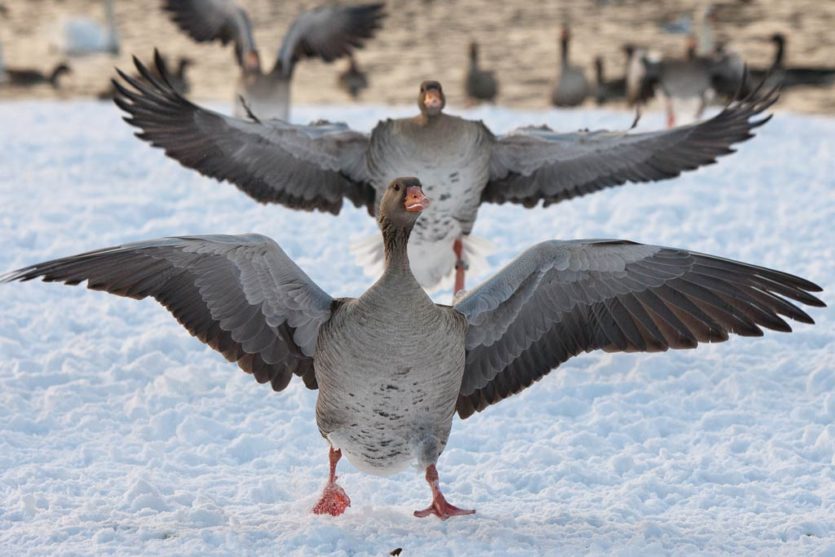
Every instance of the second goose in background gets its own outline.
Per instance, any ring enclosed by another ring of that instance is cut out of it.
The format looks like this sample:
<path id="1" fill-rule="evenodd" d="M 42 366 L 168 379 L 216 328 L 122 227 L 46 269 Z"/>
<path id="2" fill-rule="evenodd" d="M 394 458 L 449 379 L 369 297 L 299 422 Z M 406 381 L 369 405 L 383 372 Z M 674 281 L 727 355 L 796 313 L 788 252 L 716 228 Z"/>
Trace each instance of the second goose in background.
<path id="1" fill-rule="evenodd" d="M 329 5 L 302 12 L 294 21 L 285 35 L 272 70 L 263 71 L 260 54 L 256 46 L 251 22 L 247 12 L 233 0 L 164 0 L 164 7 L 178 26 L 197 42 L 219 41 L 223 44 L 234 43 L 236 59 L 241 71 L 234 103 L 236 116 L 244 116 L 246 111 L 239 101 L 239 96 L 244 99 L 252 113 L 263 119 L 276 118 L 286 120 L 289 115 L 291 79 L 296 63 L 306 57 L 317 57 L 328 62 L 349 54 L 374 35 L 384 17 L 383 4 L 379 3 L 347 6 Z"/>

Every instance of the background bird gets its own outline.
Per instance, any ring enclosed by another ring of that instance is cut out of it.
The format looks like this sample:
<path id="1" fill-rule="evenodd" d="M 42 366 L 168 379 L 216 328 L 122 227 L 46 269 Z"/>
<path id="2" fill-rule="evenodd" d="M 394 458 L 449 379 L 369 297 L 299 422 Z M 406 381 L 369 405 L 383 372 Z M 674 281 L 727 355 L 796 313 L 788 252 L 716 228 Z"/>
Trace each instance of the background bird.
<path id="1" fill-rule="evenodd" d="M 474 41 L 469 44 L 469 63 L 465 79 L 465 92 L 469 101 L 474 102 L 486 101 L 490 102 L 494 101 L 498 93 L 498 83 L 493 71 L 481 69 L 479 65 L 479 45 Z"/>
<path id="2" fill-rule="evenodd" d="M 104 0 L 105 23 L 86 17 L 74 17 L 64 22 L 59 36 L 53 45 L 57 50 L 66 56 L 75 57 L 87 56 L 95 54 L 102 54 L 118 55 L 120 51 L 120 38 L 114 12 L 114 0 Z"/>
<path id="3" fill-rule="evenodd" d="M 560 34 L 560 60 L 557 78 L 551 94 L 551 101 L 554 106 L 561 107 L 571 107 L 580 105 L 589 94 L 590 88 L 583 69 L 570 63 L 569 51 L 571 38 L 571 32 L 567 25 L 563 25 Z"/>
<path id="4" fill-rule="evenodd" d="M 414 273 L 422 285 L 431 289 L 447 278 L 454 279 L 454 291 L 463 290 L 466 267 L 483 259 L 484 249 L 470 236 L 482 202 L 511 203 L 532 207 L 542 202 L 545 206 L 631 181 L 640 182 L 666 179 L 714 161 L 729 152 L 732 144 L 749 139 L 752 131 L 769 119 L 760 115 L 777 100 L 776 91 L 749 97 L 704 122 L 667 131 L 642 133 L 587 131 L 560 134 L 546 127 L 524 127 L 497 138 L 482 122 L 445 114 L 446 99 L 440 82 L 423 81 L 418 94 L 418 116 L 380 121 L 369 136 L 339 124 L 321 122 L 305 126 L 274 120 L 244 120 L 225 116 L 190 103 L 165 83 L 156 79 L 138 60 L 134 60 L 142 79 L 133 79 L 120 71 L 124 84 L 118 84 L 117 105 L 129 115 L 125 121 L 143 131 L 139 137 L 165 150 L 170 157 L 210 177 L 231 182 L 259 202 L 278 203 L 292 208 L 339 213 L 345 199 L 375 215 L 389 181 L 401 175 L 422 176 L 428 194 L 437 199 L 418 221 L 409 245 Z M 375 270 L 383 258 L 379 238 L 363 246 L 365 267 Z"/>
<path id="5" fill-rule="evenodd" d="M 383 4 L 379 3 L 348 6 L 329 5 L 302 12 L 291 24 L 284 37 L 272 69 L 266 72 L 263 68 L 260 53 L 255 42 L 251 21 L 246 11 L 233 0 L 164 0 L 164 9 L 170 13 L 173 21 L 192 38 L 199 42 L 220 41 L 223 45 L 233 42 L 236 61 L 240 68 L 240 76 L 234 102 L 236 116 L 243 116 L 247 111 L 239 100 L 243 99 L 249 110 L 260 118 L 289 118 L 290 87 L 295 65 L 304 58 L 316 57 L 328 62 L 351 53 L 358 48 L 378 30 L 384 17 Z"/>

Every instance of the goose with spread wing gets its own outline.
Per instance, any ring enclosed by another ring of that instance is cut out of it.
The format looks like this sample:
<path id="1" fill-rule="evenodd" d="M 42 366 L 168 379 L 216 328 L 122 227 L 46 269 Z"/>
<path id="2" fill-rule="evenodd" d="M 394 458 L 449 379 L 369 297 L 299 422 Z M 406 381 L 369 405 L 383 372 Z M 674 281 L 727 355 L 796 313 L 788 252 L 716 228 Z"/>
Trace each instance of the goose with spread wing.
<path id="1" fill-rule="evenodd" d="M 382 3 L 365 4 L 348 6 L 329 5 L 302 12 L 294 21 L 285 35 L 272 70 L 263 71 L 260 53 L 256 45 L 249 15 L 235 0 L 164 0 L 164 9 L 169 12 L 173 21 L 194 40 L 200 42 L 218 41 L 225 45 L 231 41 L 234 45 L 235 57 L 241 72 L 234 102 L 236 116 L 244 116 L 245 110 L 240 101 L 242 97 L 250 110 L 261 118 L 288 118 L 291 80 L 296 64 L 304 58 L 315 57 L 330 62 L 352 53 L 355 48 L 361 48 L 365 40 L 370 39 L 379 28 L 384 15 Z"/>
<path id="2" fill-rule="evenodd" d="M 573 356 L 596 349 L 612 352 L 656 352 L 727 340 L 730 333 L 746 336 L 763 336 L 762 327 L 787 332 L 792 329 L 783 317 L 810 324 L 814 320 L 797 305 L 825 306 L 813 293 L 821 290 L 816 284 L 790 274 L 685 250 L 609 240 L 548 241 L 535 245 L 453 306 L 434 304 L 410 270 L 407 243 L 420 214 L 430 204 L 416 178 L 395 178 L 380 201 L 379 221 L 385 248 L 385 273 L 359 298 L 332 298 L 314 283 L 271 239 L 258 235 L 169 238 L 130 244 L 37 264 L 0 276 L 0 282 L 37 279 L 75 284 L 87 281 L 87 287 L 137 299 L 153 297 L 166 307 L 189 332 L 279 392 L 297 375 L 317 393 L 316 418 L 319 430 L 330 445 L 330 476 L 314 512 L 340 515 L 350 506 L 350 498 L 336 480 L 336 466 L 343 454 L 360 470 L 380 475 L 393 473 L 416 462 L 424 471 L 432 493 L 431 505 L 414 515 L 446 518 L 476 512 L 451 505 L 442 494 L 436 464 L 448 440 L 455 412 L 462 420 L 528 387 Z"/>
<path id="3" fill-rule="evenodd" d="M 477 245 L 470 236 L 481 202 L 516 203 L 531 207 L 541 202 L 547 205 L 625 183 L 662 180 L 716 161 L 718 157 L 734 152 L 731 145 L 751 138 L 753 130 L 771 118 L 761 114 L 776 101 L 777 93 L 757 90 L 705 122 L 663 131 L 639 133 L 601 131 L 556 132 L 544 127 L 526 127 L 496 138 L 483 123 L 446 114 L 444 90 L 437 81 L 422 82 L 418 96 L 419 113 L 416 117 L 382 120 L 369 135 L 352 130 L 345 125 L 323 122 L 297 126 L 280 120 L 237 119 L 192 104 L 135 60 L 142 79 L 135 79 L 122 72 L 115 101 L 128 115 L 127 122 L 141 130 L 137 135 L 187 167 L 221 181 L 229 181 L 261 203 L 279 203 L 290 208 L 338 213 L 345 199 L 375 215 L 388 183 L 397 176 L 419 175 L 435 202 L 418 220 L 409 245 L 414 274 L 427 289 L 454 274 L 456 291 L 463 289 L 465 268 L 474 261 Z M 376 238 L 370 259 L 382 262 L 382 246 Z"/>

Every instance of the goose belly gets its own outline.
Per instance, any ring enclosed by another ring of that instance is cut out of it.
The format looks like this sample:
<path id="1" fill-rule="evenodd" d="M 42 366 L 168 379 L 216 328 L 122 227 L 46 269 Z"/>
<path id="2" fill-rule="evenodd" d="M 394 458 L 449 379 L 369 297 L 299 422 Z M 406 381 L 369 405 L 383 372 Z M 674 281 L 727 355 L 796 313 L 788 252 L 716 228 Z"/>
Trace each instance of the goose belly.
<path id="1" fill-rule="evenodd" d="M 423 468 L 436 461 L 447 442 L 463 373 L 464 356 L 463 329 L 457 330 L 442 321 L 428 322 L 417 319 L 413 327 L 405 327 L 403 322 L 377 330 L 388 330 L 383 334 L 374 334 L 375 327 L 342 327 L 340 332 L 331 331 L 322 335 L 315 365 L 319 392 L 317 403 L 317 422 L 322 433 L 334 447 L 340 449 L 354 466 L 366 472 L 382 475 L 394 473 L 415 462 Z"/>
<path id="2" fill-rule="evenodd" d="M 290 81 L 273 79 L 269 76 L 249 76 L 240 78 L 233 101 L 235 116 L 241 118 L 249 118 L 239 98 L 244 98 L 252 114 L 261 120 L 276 118 L 283 120 L 287 120 L 289 116 L 290 94 Z"/>

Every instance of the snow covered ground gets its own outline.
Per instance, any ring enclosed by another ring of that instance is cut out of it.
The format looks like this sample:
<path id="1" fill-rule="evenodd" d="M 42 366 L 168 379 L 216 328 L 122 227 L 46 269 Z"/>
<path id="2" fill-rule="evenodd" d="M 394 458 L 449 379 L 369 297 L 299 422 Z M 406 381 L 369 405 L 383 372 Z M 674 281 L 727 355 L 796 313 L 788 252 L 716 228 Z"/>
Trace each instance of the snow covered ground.
<path id="1" fill-rule="evenodd" d="M 362 474 L 342 460 L 339 475 L 354 504 L 342 518 L 318 517 L 309 513 L 327 476 L 326 446 L 314 425 L 314 394 L 297 381 L 284 393 L 274 394 L 187 334 L 159 305 L 58 285 L 27 283 L 0 286 L 0 555 L 383 555 L 400 546 L 404 555 L 651 555 L 736 554 L 835 555 L 835 316 L 832 309 L 812 310 L 816 326 L 798 325 L 794 334 L 767 333 L 763 339 L 740 338 L 691 351 L 651 355 L 584 355 L 572 360 L 525 392 L 454 426 L 450 443 L 439 464 L 442 483 L 452 503 L 478 509 L 478 515 L 444 521 L 414 518 L 411 511 L 426 505 L 430 494 L 418 470 L 383 479 Z M 257 231 L 274 237 L 328 293 L 354 296 L 369 284 L 347 250 L 349 241 L 375 232 L 372 220 L 350 207 L 338 218 L 257 205 L 235 189 L 187 171 L 135 138 L 110 104 L 76 103 L 2 103 L 0 112 L 0 271 L 104 246 L 167 235 Z M 789 271 L 820 283 L 830 307 L 835 299 L 835 120 L 779 114 L 756 138 L 719 164 L 665 183 L 617 188 L 543 210 L 485 205 L 474 232 L 495 242 L 494 269 L 534 242 L 550 238 L 614 237 L 694 249 Z M 525 112 L 486 108 L 467 112 L 501 132 L 522 124 L 546 122 L 557 128 L 629 126 L 629 114 L 600 112 Z M 296 120 L 330 117 L 367 130 L 382 116 L 410 113 L 412 108 L 295 108 Z M 651 114 L 642 125 L 657 126 L 661 119 Z M 448 303 L 449 291 L 435 294 Z"/>

